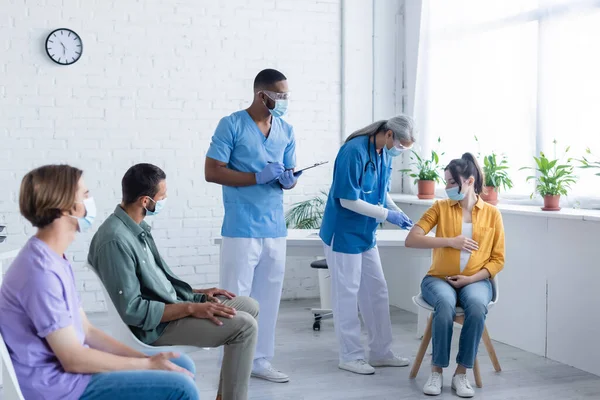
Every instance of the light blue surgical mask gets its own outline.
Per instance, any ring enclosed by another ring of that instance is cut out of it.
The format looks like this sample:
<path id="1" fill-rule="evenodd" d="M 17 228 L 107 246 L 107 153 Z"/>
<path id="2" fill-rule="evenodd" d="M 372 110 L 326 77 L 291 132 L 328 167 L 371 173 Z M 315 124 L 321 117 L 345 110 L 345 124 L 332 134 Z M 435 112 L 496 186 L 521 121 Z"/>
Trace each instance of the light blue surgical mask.
<path id="1" fill-rule="evenodd" d="M 167 200 L 167 198 L 161 199 L 163 200 L 156 201 L 149 197 L 148 197 L 151 201 L 155 203 L 155 209 L 152 211 L 145 208 L 146 210 L 146 215 L 149 216 L 154 216 L 160 213 L 161 210 L 165 207 Z"/>
<path id="2" fill-rule="evenodd" d="M 465 194 L 463 193 L 459 193 L 459 188 L 460 187 L 457 186 L 446 189 L 446 192 L 449 199 L 456 201 L 460 201 L 464 199 L 465 198 Z"/>
<path id="3" fill-rule="evenodd" d="M 392 148 L 388 149 L 387 146 L 384 146 L 385 151 L 388 156 L 392 157 L 396 157 L 402 154 L 403 150 L 400 149 L 395 146 L 392 146 Z"/>
<path id="4" fill-rule="evenodd" d="M 96 217 L 97 213 L 96 205 L 93 197 L 89 197 L 78 203 L 83 204 L 85 209 L 85 213 L 83 217 L 78 217 L 70 215 L 71 217 L 77 219 L 78 225 L 78 232 L 85 232 L 90 229 Z"/>
<path id="5" fill-rule="evenodd" d="M 275 102 L 275 106 L 273 109 L 269 109 L 270 114 L 275 117 L 280 118 L 286 115 L 288 110 L 289 102 L 289 100 L 274 100 Z"/>

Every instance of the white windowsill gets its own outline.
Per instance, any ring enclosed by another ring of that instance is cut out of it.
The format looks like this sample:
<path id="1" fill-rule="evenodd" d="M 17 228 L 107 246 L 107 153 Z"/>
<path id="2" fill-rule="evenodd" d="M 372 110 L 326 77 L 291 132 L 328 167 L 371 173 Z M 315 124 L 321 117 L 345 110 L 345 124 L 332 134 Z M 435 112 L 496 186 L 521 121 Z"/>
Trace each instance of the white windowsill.
<path id="1" fill-rule="evenodd" d="M 539 206 L 504 204 L 500 202 L 497 207 L 502 213 L 509 214 L 533 216 L 552 218 L 594 221 L 600 222 L 600 210 L 577 209 L 571 208 L 563 208 L 559 211 L 542 211 Z M 396 194 L 390 193 L 391 197 L 396 203 L 414 205 L 423 205 L 428 206 L 432 205 L 434 201 L 444 199 L 442 198 L 437 198 L 429 200 L 423 199 L 418 199 L 416 195 L 402 194 Z"/>

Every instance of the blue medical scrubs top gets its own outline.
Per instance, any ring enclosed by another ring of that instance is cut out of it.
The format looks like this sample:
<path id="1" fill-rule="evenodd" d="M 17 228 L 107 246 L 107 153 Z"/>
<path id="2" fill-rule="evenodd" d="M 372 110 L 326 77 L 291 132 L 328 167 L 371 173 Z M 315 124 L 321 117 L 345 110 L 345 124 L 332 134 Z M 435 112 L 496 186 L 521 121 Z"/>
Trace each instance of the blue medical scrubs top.
<path id="1" fill-rule="evenodd" d="M 295 167 L 295 140 L 292 126 L 280 118 L 273 117 L 269 137 L 265 137 L 247 111 L 241 110 L 221 119 L 212 138 L 207 157 L 226 163 L 228 168 L 238 171 L 256 173 L 264 169 L 268 162 L 282 162 L 287 170 Z M 283 208 L 283 191 L 278 183 L 238 187 L 223 186 L 224 217 L 221 234 L 227 237 L 268 238 L 285 237 L 287 233 Z"/>
<path id="2" fill-rule="evenodd" d="M 339 151 L 334 166 L 333 182 L 329 194 L 320 231 L 320 236 L 324 243 L 330 246 L 333 240 L 333 251 L 350 254 L 357 254 L 367 251 L 376 245 L 375 234 L 378 224 L 377 219 L 356 213 L 341 206 L 340 199 L 355 200 L 359 199 L 374 205 L 380 205 L 385 206 L 386 195 L 390 188 L 391 164 L 392 159 L 386 155 L 384 150 L 378 154 L 373 143 L 368 146 L 369 136 L 362 136 L 351 140 L 343 145 Z M 368 147 L 371 154 L 371 162 L 369 162 L 369 156 Z"/>

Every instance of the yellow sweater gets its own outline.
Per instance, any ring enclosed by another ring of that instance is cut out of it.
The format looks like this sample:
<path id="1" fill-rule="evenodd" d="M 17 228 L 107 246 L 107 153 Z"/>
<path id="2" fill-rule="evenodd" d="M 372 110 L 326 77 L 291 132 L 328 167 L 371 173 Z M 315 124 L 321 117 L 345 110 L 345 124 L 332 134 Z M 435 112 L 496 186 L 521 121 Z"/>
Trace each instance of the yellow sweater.
<path id="1" fill-rule="evenodd" d="M 478 243 L 479 249 L 472 253 L 463 272 L 460 271 L 460 250 L 452 248 L 439 248 L 433 249 L 433 260 L 428 275 L 442 278 L 459 274 L 470 276 L 478 272 L 483 268 L 487 269 L 492 277 L 503 269 L 505 258 L 505 240 L 504 229 L 501 214 L 497 208 L 486 203 L 480 197 L 473 209 L 473 235 L 472 239 Z M 441 200 L 435 202 L 416 224 L 427 233 L 437 226 L 436 237 L 451 238 L 461 235 L 463 214 L 462 208 L 459 202 L 451 200 Z"/>

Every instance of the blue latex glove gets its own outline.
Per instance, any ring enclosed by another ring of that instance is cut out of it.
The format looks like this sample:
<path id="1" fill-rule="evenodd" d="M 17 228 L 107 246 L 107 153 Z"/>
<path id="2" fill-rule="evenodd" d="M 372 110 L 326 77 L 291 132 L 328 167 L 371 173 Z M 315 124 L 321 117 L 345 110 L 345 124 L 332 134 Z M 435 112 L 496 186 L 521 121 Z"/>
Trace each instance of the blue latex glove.
<path id="1" fill-rule="evenodd" d="M 257 184 L 265 184 L 270 183 L 274 181 L 279 178 L 279 176 L 283 173 L 285 169 L 283 164 L 276 162 L 278 163 L 270 163 L 261 171 L 255 174 Z"/>
<path id="2" fill-rule="evenodd" d="M 278 179 L 279 182 L 284 189 L 288 189 L 294 186 L 296 183 L 300 175 L 301 176 L 302 175 L 302 171 L 295 173 L 291 170 L 286 170 Z"/>
<path id="3" fill-rule="evenodd" d="M 398 226 L 403 229 L 410 230 L 414 224 L 412 220 L 403 212 L 400 211 L 388 210 L 388 215 L 386 221 Z"/>

